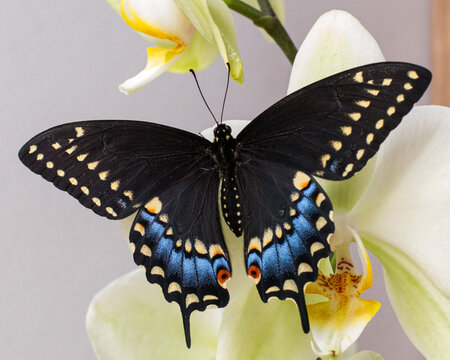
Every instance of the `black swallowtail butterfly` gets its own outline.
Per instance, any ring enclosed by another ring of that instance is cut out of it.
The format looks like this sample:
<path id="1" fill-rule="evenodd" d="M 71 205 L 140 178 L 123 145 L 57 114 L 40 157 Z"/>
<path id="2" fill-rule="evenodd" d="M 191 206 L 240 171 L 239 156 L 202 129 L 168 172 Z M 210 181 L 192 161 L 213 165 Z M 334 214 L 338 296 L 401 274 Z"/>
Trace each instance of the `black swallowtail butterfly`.
<path id="1" fill-rule="evenodd" d="M 377 151 L 381 144 L 424 93 L 431 80 L 431 72 L 412 63 L 384 62 L 351 69 L 321 80 L 295 92 L 276 103 L 253 120 L 234 138 L 228 125 L 220 124 L 214 129 L 215 140 L 211 142 L 195 134 L 166 126 L 144 122 L 112 120 L 75 122 L 54 127 L 36 136 L 24 145 L 19 154 L 21 161 L 33 171 L 79 200 L 82 205 L 107 218 L 118 220 L 138 211 L 130 232 L 130 241 L 135 262 L 145 268 L 148 281 L 161 285 L 166 300 L 177 302 L 181 308 L 187 343 L 190 347 L 189 318 L 194 310 L 202 311 L 210 306 L 225 307 L 230 299 L 225 285 L 233 272 L 221 228 L 219 210 L 235 235 L 243 235 L 246 266 L 249 276 L 255 280 L 261 299 L 266 302 L 272 297 L 294 300 L 299 309 L 304 332 L 310 331 L 304 296 L 304 285 L 318 278 L 318 260 L 330 254 L 329 242 L 334 230 L 332 204 L 313 176 L 334 180 L 346 180 L 358 172 Z"/>

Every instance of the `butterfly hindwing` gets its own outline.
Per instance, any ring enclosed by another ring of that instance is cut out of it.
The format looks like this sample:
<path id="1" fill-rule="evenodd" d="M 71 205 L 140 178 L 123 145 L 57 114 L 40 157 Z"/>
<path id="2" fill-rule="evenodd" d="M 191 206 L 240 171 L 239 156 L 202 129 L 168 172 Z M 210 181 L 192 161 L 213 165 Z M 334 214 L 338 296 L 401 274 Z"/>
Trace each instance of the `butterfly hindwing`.
<path id="1" fill-rule="evenodd" d="M 326 194 L 312 177 L 298 170 L 252 158 L 244 158 L 243 164 L 237 167 L 236 174 L 240 193 L 246 195 L 242 197 L 244 217 L 244 248 L 247 272 L 256 282 L 261 299 L 266 302 L 273 297 L 284 299 L 290 298 L 295 301 L 300 311 L 304 332 L 310 331 L 303 289 L 306 283 L 317 278 L 319 260 L 330 253 L 329 241 L 334 231 L 332 206 Z"/>
<path id="2" fill-rule="evenodd" d="M 182 177 L 196 165 L 200 166 L 204 160 L 209 142 L 194 134 L 161 125 L 136 121 L 104 120 L 102 121 L 88 121 L 65 124 L 50 129 L 34 137 L 23 146 L 19 153 L 20 160 L 33 171 L 79 200 L 82 205 L 93 210 L 96 214 L 113 219 L 121 219 L 131 214 L 146 202 L 153 189 L 163 186 L 167 181 L 174 181 Z"/>
<path id="3" fill-rule="evenodd" d="M 130 242 L 136 264 L 144 266 L 148 282 L 160 284 L 167 301 L 178 303 L 182 312 L 187 344 L 190 345 L 189 317 L 194 310 L 203 311 L 209 306 L 222 307 L 227 305 L 229 297 L 225 282 L 231 277 L 231 265 L 220 225 L 217 198 L 219 183 L 219 176 L 217 171 L 198 168 L 181 180 L 171 184 L 165 190 L 155 194 L 138 213 L 130 232 Z"/>
<path id="4" fill-rule="evenodd" d="M 431 73 L 426 69 L 416 65 L 405 63 L 385 62 L 358 67 L 326 78 L 297 91 L 286 97 L 265 111 L 254 120 L 238 135 L 237 140 L 243 151 L 259 158 L 292 166 L 300 166 L 303 171 L 331 180 L 342 180 L 348 178 L 361 169 L 378 150 L 381 144 L 423 94 L 431 80 Z"/>

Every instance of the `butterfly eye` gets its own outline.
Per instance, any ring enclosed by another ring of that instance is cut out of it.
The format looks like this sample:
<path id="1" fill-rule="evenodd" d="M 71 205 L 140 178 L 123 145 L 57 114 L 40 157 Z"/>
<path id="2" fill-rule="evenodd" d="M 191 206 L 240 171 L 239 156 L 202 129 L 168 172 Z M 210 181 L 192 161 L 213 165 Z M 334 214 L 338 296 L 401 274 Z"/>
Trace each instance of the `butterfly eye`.
<path id="1" fill-rule="evenodd" d="M 259 281 L 261 276 L 261 272 L 259 268 L 255 265 L 251 265 L 248 270 L 248 276 L 254 279 L 256 282 L 257 284 Z"/>
<path id="2" fill-rule="evenodd" d="M 225 288 L 226 287 L 225 284 L 231 277 L 231 275 L 229 271 L 225 269 L 221 269 L 218 273 L 217 276 L 217 280 L 221 286 Z"/>

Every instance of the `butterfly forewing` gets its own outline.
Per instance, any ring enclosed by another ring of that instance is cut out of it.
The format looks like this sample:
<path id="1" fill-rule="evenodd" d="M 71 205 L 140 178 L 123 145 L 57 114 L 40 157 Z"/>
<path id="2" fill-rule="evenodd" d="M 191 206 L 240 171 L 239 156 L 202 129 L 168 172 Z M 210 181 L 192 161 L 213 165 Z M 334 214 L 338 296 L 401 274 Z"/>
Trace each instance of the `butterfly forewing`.
<path id="1" fill-rule="evenodd" d="M 281 299 L 291 298 L 296 302 L 300 312 L 304 332 L 310 331 L 303 290 L 306 283 L 316 279 L 318 272 L 318 261 L 329 254 L 329 241 L 334 230 L 332 206 L 325 193 L 314 179 L 301 171 L 284 166 L 271 163 L 242 155 L 243 164 L 237 167 L 236 174 L 240 192 L 244 194 L 242 202 L 244 217 L 244 250 L 248 275 L 256 281 L 261 299 L 266 302 L 273 297 Z"/>
<path id="2" fill-rule="evenodd" d="M 50 129 L 32 138 L 19 152 L 19 156 L 23 163 L 33 171 L 79 200 L 82 205 L 93 210 L 96 214 L 113 219 L 120 219 L 129 215 L 146 202 L 154 191 L 169 182 L 173 182 L 183 177 L 197 166 L 201 166 L 204 159 L 208 159 L 206 152 L 209 142 L 193 134 L 161 125 L 135 121 L 103 120 L 105 121 L 89 121 L 66 124 Z"/>
<path id="3" fill-rule="evenodd" d="M 380 63 L 367 65 L 337 74 L 299 90 L 269 108 L 249 124 L 236 138 L 241 148 L 259 158 L 292 166 L 297 164 L 303 171 L 332 180 L 342 180 L 348 178 L 361 169 L 376 152 L 391 130 L 395 128 L 423 94 L 431 79 L 431 72 L 419 66 L 405 63 Z"/>

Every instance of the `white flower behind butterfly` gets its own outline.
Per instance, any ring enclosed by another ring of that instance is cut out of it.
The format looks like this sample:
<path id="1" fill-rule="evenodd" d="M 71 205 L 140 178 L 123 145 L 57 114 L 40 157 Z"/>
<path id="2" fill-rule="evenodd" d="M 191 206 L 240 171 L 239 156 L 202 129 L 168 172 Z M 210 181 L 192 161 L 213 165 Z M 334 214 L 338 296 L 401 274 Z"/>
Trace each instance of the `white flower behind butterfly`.
<path id="1" fill-rule="evenodd" d="M 223 227 L 233 262 L 233 278 L 229 281 L 230 303 L 225 309 L 214 309 L 192 315 L 192 347 L 189 351 L 185 346 L 181 318 L 177 306 L 166 302 L 159 287 L 148 284 L 142 271 L 137 270 L 116 280 L 96 295 L 90 306 L 87 317 L 88 334 L 99 359 L 215 359 L 220 360 L 299 359 L 314 360 L 319 356 L 312 351 L 310 343 L 314 338 L 314 350 L 323 357 L 338 357 L 355 340 L 378 308 L 375 302 L 360 301 L 359 295 L 372 284 L 370 265 L 362 243 L 377 256 L 384 266 L 386 284 L 390 299 L 399 320 L 409 338 L 427 359 L 445 359 L 450 351 L 450 285 L 448 281 L 450 245 L 446 235 L 450 232 L 448 216 L 450 208 L 450 144 L 447 139 L 450 128 L 450 112 L 448 108 L 433 106 L 420 106 L 412 110 L 381 147 L 376 160 L 372 160 L 363 171 L 349 180 L 340 182 L 321 182 L 331 199 L 335 210 L 336 231 L 334 244 L 351 264 L 351 258 L 346 252 L 353 238 L 358 239 L 365 268 L 360 278 L 344 267 L 334 274 L 343 279 L 353 279 L 357 291 L 337 292 L 326 293 L 314 284 L 307 292 L 326 295 L 319 300 L 308 294 L 312 334 L 302 335 L 297 308 L 291 302 L 275 301 L 265 304 L 260 300 L 253 282 L 245 274 L 241 239 L 235 239 L 227 227 Z M 331 11 L 320 18 L 304 42 L 296 58 L 289 87 L 291 91 L 339 71 L 384 59 L 377 43 L 355 18 L 344 12 Z M 365 351 L 351 357 L 352 360 L 380 360 L 380 355 Z M 234 131 L 245 126 L 245 121 L 230 123 Z M 321 266 L 326 281 L 333 276 Z M 124 221 L 127 234 L 131 224 Z M 328 321 L 330 313 L 335 320 Z"/>
<path id="2" fill-rule="evenodd" d="M 230 77 L 239 83 L 243 83 L 243 68 L 238 49 L 234 22 L 229 9 L 221 0 L 107 0 L 114 10 L 119 13 L 125 22 L 153 45 L 147 49 L 147 64 L 143 70 L 120 85 L 118 89 L 127 95 L 138 90 L 166 71 L 181 73 L 187 72 L 191 69 L 199 71 L 211 65 L 219 52 L 225 62 L 230 64 Z"/>

